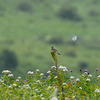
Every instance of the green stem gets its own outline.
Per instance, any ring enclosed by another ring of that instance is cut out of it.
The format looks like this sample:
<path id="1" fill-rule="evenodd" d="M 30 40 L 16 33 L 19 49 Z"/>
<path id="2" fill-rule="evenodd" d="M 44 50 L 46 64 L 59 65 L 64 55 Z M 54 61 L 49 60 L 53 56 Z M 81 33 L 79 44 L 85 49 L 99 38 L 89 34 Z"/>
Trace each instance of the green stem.
<path id="1" fill-rule="evenodd" d="M 61 100 L 65 100 L 64 88 L 62 84 L 63 84 L 62 81 L 61 77 L 62 77 L 60 72 L 58 70 L 57 62 L 55 62 L 57 74 L 58 79 L 57 77 L 58 81 L 58 83 L 62 93 L 62 97 Z"/>

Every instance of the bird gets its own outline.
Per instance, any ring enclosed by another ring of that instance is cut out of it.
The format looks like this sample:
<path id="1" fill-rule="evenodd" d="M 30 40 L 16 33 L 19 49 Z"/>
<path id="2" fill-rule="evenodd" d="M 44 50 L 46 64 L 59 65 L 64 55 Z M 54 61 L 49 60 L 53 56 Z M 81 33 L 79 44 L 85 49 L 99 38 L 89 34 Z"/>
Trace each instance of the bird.
<path id="1" fill-rule="evenodd" d="M 60 54 L 52 45 L 51 49 L 50 54 L 51 52 L 52 57 L 54 60 L 56 65 L 57 65 L 57 61 L 58 61 L 56 54 L 56 53 L 60 55 Z"/>
<path id="2" fill-rule="evenodd" d="M 54 53 L 58 53 L 59 55 L 61 54 L 57 51 L 59 50 L 56 50 L 52 45 L 51 49 Z"/>

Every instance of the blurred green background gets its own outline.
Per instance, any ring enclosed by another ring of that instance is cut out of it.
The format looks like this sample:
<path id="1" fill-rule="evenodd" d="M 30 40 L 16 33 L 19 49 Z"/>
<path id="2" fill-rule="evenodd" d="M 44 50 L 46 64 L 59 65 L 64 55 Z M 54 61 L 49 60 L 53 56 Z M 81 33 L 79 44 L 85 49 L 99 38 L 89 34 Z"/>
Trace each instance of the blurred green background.
<path id="1" fill-rule="evenodd" d="M 95 74 L 95 68 L 99 68 L 100 66 L 100 12 L 100 1 L 98 0 L 0 0 L 0 74 L 4 69 L 8 69 L 13 72 L 15 76 L 20 76 L 24 78 L 28 70 L 35 71 L 38 67 L 42 73 L 43 71 L 46 75 L 47 70 L 53 65 L 53 61 L 51 56 L 50 53 L 51 46 L 53 46 L 61 53 L 60 57 L 58 54 L 59 64 L 59 65 L 63 65 L 67 67 L 69 70 L 72 69 L 76 77 L 77 76 L 79 75 L 79 69 L 88 69 L 90 73 Z M 72 37 L 76 35 L 77 37 L 77 41 L 72 41 Z"/>

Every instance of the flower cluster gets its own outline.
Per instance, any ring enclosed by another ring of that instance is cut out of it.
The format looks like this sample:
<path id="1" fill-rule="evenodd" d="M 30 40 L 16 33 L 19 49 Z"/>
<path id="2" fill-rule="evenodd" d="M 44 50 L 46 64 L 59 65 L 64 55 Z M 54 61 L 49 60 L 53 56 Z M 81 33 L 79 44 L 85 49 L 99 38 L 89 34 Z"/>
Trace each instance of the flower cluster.
<path id="1" fill-rule="evenodd" d="M 61 64 L 58 69 L 62 70 L 63 71 L 67 71 L 69 70 L 65 67 L 67 66 L 63 66 Z"/>
<path id="2" fill-rule="evenodd" d="M 80 98 L 87 98 L 87 96 L 89 100 L 95 100 L 100 99 L 100 75 L 97 73 L 99 72 L 97 68 L 96 71 L 95 69 L 96 75 L 94 80 L 94 76 L 91 75 L 88 70 L 84 70 L 84 71 L 81 75 L 76 78 L 76 75 L 75 77 L 72 69 L 68 70 L 65 66 L 60 65 L 57 69 L 56 66 L 52 66 L 49 71 L 48 70 L 46 76 L 42 73 L 39 72 L 39 69 L 36 69 L 36 71 L 29 71 L 27 72 L 27 76 L 25 80 L 23 80 L 19 75 L 16 79 L 14 76 L 11 72 L 12 71 L 6 70 L 2 71 L 3 74 L 1 75 L 0 80 L 0 89 L 1 93 L 0 95 L 0 99 L 5 100 L 6 98 L 11 99 L 21 99 L 30 100 L 28 99 L 37 100 L 61 100 L 61 96 L 62 98 L 64 95 L 64 99 L 67 100 L 71 99 L 74 100 L 80 100 Z M 61 91 L 62 90 L 64 91 Z"/>

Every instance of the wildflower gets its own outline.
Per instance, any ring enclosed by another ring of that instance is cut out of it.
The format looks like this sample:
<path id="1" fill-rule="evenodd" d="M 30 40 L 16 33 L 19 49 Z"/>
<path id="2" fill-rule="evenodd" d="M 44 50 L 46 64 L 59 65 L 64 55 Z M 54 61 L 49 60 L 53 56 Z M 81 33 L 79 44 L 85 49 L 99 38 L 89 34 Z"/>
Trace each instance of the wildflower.
<path id="1" fill-rule="evenodd" d="M 63 83 L 63 85 L 66 85 L 66 83 Z"/>
<path id="2" fill-rule="evenodd" d="M 13 74 L 8 74 L 8 77 L 13 77 Z"/>
<path id="3" fill-rule="evenodd" d="M 25 84 L 27 85 L 23 85 L 24 88 L 28 89 L 32 88 L 28 85 L 30 84 Z"/>
<path id="4" fill-rule="evenodd" d="M 85 72 L 85 74 L 88 74 L 88 72 Z"/>
<path id="5" fill-rule="evenodd" d="M 24 82 L 27 82 L 27 80 L 24 80 Z"/>
<path id="6" fill-rule="evenodd" d="M 16 87 L 18 85 L 14 84 L 12 85 Z"/>
<path id="7" fill-rule="evenodd" d="M 79 89 L 82 89 L 82 87 L 79 87 Z"/>
<path id="8" fill-rule="evenodd" d="M 51 71 L 46 72 L 49 74 Z"/>
<path id="9" fill-rule="evenodd" d="M 2 84 L 4 81 L 3 82 L 1 78 L 0 81 Z"/>
<path id="10" fill-rule="evenodd" d="M 7 73 L 5 74 L 9 73 L 8 74 L 12 72 L 8 70 L 3 70 L 2 73 Z"/>
<path id="11" fill-rule="evenodd" d="M 67 72 L 69 70 L 66 69 L 64 69 L 62 70 Z"/>
<path id="12" fill-rule="evenodd" d="M 56 66 L 52 66 L 51 69 L 56 69 Z"/>
<path id="13" fill-rule="evenodd" d="M 0 79 L 0 82 L 3 83 L 4 83 L 4 81 Z"/>
<path id="14" fill-rule="evenodd" d="M 37 69 L 35 70 L 38 72 L 41 70 Z"/>
<path id="15" fill-rule="evenodd" d="M 27 74 L 31 75 L 35 73 L 31 71 L 27 71 L 29 72 Z"/>
<path id="16" fill-rule="evenodd" d="M 42 73 L 39 75 L 43 76 L 45 74 Z"/>
<path id="17" fill-rule="evenodd" d="M 70 76 L 70 79 L 74 79 L 74 76 Z"/>
<path id="18" fill-rule="evenodd" d="M 79 80 L 79 78 L 77 78 L 76 81 L 77 83 Z"/>
<path id="19" fill-rule="evenodd" d="M 87 72 L 88 75 L 91 73 Z"/>
<path id="20" fill-rule="evenodd" d="M 90 74 L 87 76 L 91 78 L 93 76 Z"/>
<path id="21" fill-rule="evenodd" d="M 20 75 L 18 78 L 19 79 L 21 79 Z"/>
<path id="22" fill-rule="evenodd" d="M 60 65 L 59 68 L 60 69 L 64 71 L 68 71 L 68 69 L 64 66 Z"/>
<path id="23" fill-rule="evenodd" d="M 88 72 L 89 71 L 85 69 L 84 72 Z"/>
<path id="24" fill-rule="evenodd" d="M 76 41 L 77 40 L 77 36 L 73 36 L 72 39 L 72 41 Z"/>
<path id="25" fill-rule="evenodd" d="M 36 83 L 40 83 L 40 80 L 37 80 Z"/>
<path id="26" fill-rule="evenodd" d="M 70 73 L 71 72 L 74 70 L 70 69 Z"/>
<path id="27" fill-rule="evenodd" d="M 12 88 L 11 84 L 10 86 L 7 87 Z"/>
<path id="28" fill-rule="evenodd" d="M 99 75 L 96 77 L 100 78 L 100 75 Z"/>
<path id="29" fill-rule="evenodd" d="M 59 77 L 57 76 L 53 77 L 55 78 Z"/>
<path id="30" fill-rule="evenodd" d="M 100 91 L 100 90 L 97 89 L 93 92 L 99 93 Z"/>
<path id="31" fill-rule="evenodd" d="M 82 71 L 80 68 L 80 73 Z"/>
<path id="32" fill-rule="evenodd" d="M 48 89 L 52 88 L 50 87 L 52 86 L 48 86 Z"/>
<path id="33" fill-rule="evenodd" d="M 73 99 L 75 99 L 75 96 L 72 96 Z"/>
<path id="34" fill-rule="evenodd" d="M 90 81 L 89 77 L 88 79 L 87 77 L 86 81 Z"/>
<path id="35" fill-rule="evenodd" d="M 40 94 L 41 98 L 43 95 L 44 94 Z"/>
<path id="36" fill-rule="evenodd" d="M 48 76 L 49 80 L 51 78 L 49 74 Z"/>
<path id="37" fill-rule="evenodd" d="M 20 79 L 16 79 L 17 83 L 19 80 Z"/>
<path id="38" fill-rule="evenodd" d="M 35 91 L 38 91 L 38 89 L 35 89 Z"/>
<path id="39" fill-rule="evenodd" d="M 96 72 L 97 71 L 100 69 L 96 68 Z"/>

